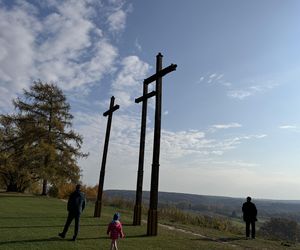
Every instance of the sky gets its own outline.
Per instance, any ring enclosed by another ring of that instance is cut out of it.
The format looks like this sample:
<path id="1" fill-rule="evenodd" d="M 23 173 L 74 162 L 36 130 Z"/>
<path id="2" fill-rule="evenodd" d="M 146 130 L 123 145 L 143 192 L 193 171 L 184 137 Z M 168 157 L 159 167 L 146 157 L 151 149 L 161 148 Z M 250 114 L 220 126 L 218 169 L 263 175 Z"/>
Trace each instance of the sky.
<path id="1" fill-rule="evenodd" d="M 110 97 L 114 95 L 120 107 L 113 116 L 105 179 L 104 189 L 117 189 L 136 190 L 141 111 L 141 104 L 135 104 L 134 99 L 141 96 L 143 80 L 155 73 L 156 54 L 163 53 L 163 68 L 173 63 L 178 65 L 177 70 L 163 77 L 162 120 L 159 190 L 163 191 L 223 196 L 280 199 L 300 199 L 300 24 L 300 0 L 253 0 L 249 1 L 229 0 L 224 1 L 216 0 L 153 0 L 149 1 L 131 0 L 48 0 L 42 1 L 0 0 L 0 114 L 14 112 L 12 101 L 36 80 L 57 84 L 64 92 L 71 107 L 71 112 L 74 116 L 73 127 L 84 139 L 81 151 L 89 153 L 89 157 L 78 162 L 82 170 L 82 183 L 92 186 L 98 184 L 107 118 L 102 115 L 108 108 Z M 149 99 L 143 190 L 150 190 L 154 119 L 154 99 Z M 154 84 L 150 84 L 150 91 L 154 89 Z"/>

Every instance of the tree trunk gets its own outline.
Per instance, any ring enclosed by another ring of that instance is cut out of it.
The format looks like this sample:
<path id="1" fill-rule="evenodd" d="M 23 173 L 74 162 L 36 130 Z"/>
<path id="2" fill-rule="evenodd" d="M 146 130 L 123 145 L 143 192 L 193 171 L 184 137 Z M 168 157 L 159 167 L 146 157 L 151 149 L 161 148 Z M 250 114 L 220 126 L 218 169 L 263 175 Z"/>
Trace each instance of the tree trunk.
<path id="1" fill-rule="evenodd" d="M 11 184 L 7 185 L 6 192 L 18 192 L 17 184 L 15 183 L 9 183 Z"/>
<path id="2" fill-rule="evenodd" d="M 45 178 L 43 181 L 42 195 L 47 195 L 47 181 Z"/>

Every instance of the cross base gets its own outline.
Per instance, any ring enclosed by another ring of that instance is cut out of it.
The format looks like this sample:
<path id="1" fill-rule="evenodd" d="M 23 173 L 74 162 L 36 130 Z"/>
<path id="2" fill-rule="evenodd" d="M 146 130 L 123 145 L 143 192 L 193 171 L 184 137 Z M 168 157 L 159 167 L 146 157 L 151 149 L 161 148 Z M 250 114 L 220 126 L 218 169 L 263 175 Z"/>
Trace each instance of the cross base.
<path id="1" fill-rule="evenodd" d="M 141 218 L 142 206 L 140 204 L 136 204 L 134 208 L 134 212 L 133 225 L 141 225 Z"/>
<path id="2" fill-rule="evenodd" d="M 148 212 L 148 216 L 147 231 L 147 235 L 150 236 L 156 236 L 157 234 L 157 225 L 158 219 L 157 221 L 158 213 L 156 209 L 152 209 L 150 208 Z"/>
<path id="3" fill-rule="evenodd" d="M 96 200 L 95 204 L 94 217 L 100 217 L 101 216 L 101 212 L 102 202 L 100 200 Z"/>

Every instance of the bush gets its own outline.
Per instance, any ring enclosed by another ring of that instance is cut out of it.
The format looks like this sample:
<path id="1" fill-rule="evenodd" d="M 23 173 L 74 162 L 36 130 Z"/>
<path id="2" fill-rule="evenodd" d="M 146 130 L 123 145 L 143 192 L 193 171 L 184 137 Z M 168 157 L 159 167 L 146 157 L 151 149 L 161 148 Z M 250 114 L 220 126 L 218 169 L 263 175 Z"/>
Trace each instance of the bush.
<path id="1" fill-rule="evenodd" d="M 232 222 L 227 219 L 222 217 L 214 217 L 202 215 L 198 215 L 190 213 L 185 212 L 175 207 L 165 207 L 167 208 L 163 208 L 159 209 L 159 218 L 168 220 L 172 222 L 178 222 L 183 224 L 187 224 L 199 226 L 209 228 L 211 228 L 223 231 L 228 231 L 236 233 L 240 233 L 241 231 L 231 223 Z"/>
<path id="2" fill-rule="evenodd" d="M 59 190 L 58 190 L 57 186 L 54 185 L 50 187 L 48 191 L 48 195 L 52 197 L 58 197 Z"/>
<path id="3" fill-rule="evenodd" d="M 126 200 L 121 197 L 117 197 L 109 198 L 105 196 L 104 196 L 103 200 L 105 205 L 110 206 L 126 209 L 131 209 L 131 211 L 134 207 L 134 202 L 130 200 Z"/>
<path id="4" fill-rule="evenodd" d="M 259 231 L 259 232 L 262 236 L 267 237 L 273 239 L 286 240 L 290 241 L 295 242 L 299 240 L 300 230 L 299 225 L 294 221 L 288 219 L 280 218 L 271 218 L 270 221 L 265 222 L 261 227 Z"/>

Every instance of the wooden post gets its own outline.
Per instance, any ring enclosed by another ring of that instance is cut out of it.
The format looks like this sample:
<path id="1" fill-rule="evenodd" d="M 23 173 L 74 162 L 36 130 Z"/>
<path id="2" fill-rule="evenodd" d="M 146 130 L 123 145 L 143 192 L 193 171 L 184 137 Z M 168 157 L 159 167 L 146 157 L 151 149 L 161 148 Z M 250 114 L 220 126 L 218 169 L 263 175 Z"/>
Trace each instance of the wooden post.
<path id="1" fill-rule="evenodd" d="M 142 102 L 142 113 L 141 124 L 140 141 L 139 156 L 138 167 L 137 180 L 136 195 L 136 199 L 134 208 L 133 225 L 141 225 L 142 200 L 143 178 L 144 158 L 145 142 L 146 130 L 147 108 L 147 99 L 152 97 L 155 95 L 155 91 L 152 91 L 152 92 L 148 94 L 148 85 L 144 83 L 143 86 L 143 96 L 140 97 L 136 99 L 135 100 L 136 103 Z"/>
<path id="2" fill-rule="evenodd" d="M 114 102 L 115 98 L 116 97 L 112 96 L 110 101 L 110 105 L 109 110 L 103 113 L 103 116 L 108 116 L 107 126 L 106 130 L 104 147 L 101 167 L 99 181 L 97 197 L 96 203 L 95 204 L 94 217 L 99 217 L 101 216 L 102 198 L 104 182 L 105 172 L 105 168 L 109 141 L 111 126 L 113 112 L 117 110 L 121 106 L 117 105 L 114 106 Z"/>
<path id="3" fill-rule="evenodd" d="M 168 67 L 162 70 L 162 57 L 163 57 L 161 53 L 158 53 L 156 60 L 156 74 L 155 74 L 144 81 L 144 83 L 149 83 L 156 80 L 156 90 L 155 115 L 154 136 L 152 165 L 151 180 L 150 201 L 148 213 L 147 234 L 149 236 L 157 236 L 158 213 L 157 215 L 158 197 L 159 173 L 159 166 L 160 148 L 161 126 L 161 114 L 162 92 L 162 77 L 168 73 L 172 71 L 176 70 L 177 65 L 172 64 Z"/>
<path id="4" fill-rule="evenodd" d="M 159 173 L 159 165 L 160 147 L 161 125 L 161 104 L 162 78 L 158 77 L 156 80 L 156 91 L 155 114 L 154 137 L 153 148 L 153 152 L 152 167 L 151 178 L 150 201 L 148 215 L 147 235 L 152 236 L 157 235 L 157 215 L 158 195 Z M 160 53 L 157 55 L 156 66 L 156 73 L 162 70 L 162 56 Z"/>

